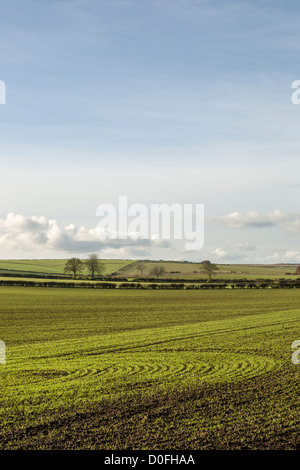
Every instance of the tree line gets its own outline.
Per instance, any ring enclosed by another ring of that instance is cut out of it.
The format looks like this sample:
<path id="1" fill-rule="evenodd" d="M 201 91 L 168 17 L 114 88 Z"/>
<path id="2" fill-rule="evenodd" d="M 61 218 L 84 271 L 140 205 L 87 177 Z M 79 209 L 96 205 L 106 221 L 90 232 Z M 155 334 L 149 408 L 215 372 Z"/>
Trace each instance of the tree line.
<path id="1" fill-rule="evenodd" d="M 64 269 L 64 273 L 73 273 L 74 279 L 76 279 L 78 274 L 82 273 L 82 271 L 86 269 L 90 274 L 92 279 L 94 279 L 96 273 L 98 275 L 103 275 L 105 271 L 105 265 L 99 260 L 98 255 L 93 253 L 94 254 L 90 254 L 88 259 L 84 261 L 78 258 L 74 257 L 66 261 Z"/>
<path id="2" fill-rule="evenodd" d="M 209 260 L 205 260 L 200 263 L 200 272 L 204 272 L 207 276 L 209 283 L 212 279 L 212 275 L 220 269 L 213 263 L 212 264 Z M 159 265 L 157 265 L 153 267 L 153 269 L 149 273 L 157 277 L 158 280 L 161 275 L 162 275 L 166 273 L 166 271 L 164 267 Z M 140 273 L 142 277 L 146 267 L 147 266 L 143 263 L 141 262 L 137 264 L 136 268 Z"/>
<path id="3" fill-rule="evenodd" d="M 73 273 L 74 279 L 76 279 L 78 274 L 82 273 L 82 271 L 86 269 L 90 274 L 92 279 L 94 280 L 95 274 L 103 276 L 105 271 L 105 265 L 99 260 L 98 255 L 93 253 L 89 255 L 89 258 L 85 261 L 74 257 L 66 261 L 64 269 L 64 273 Z M 211 282 L 212 276 L 218 269 L 216 265 L 207 260 L 206 260 L 201 263 L 200 271 L 205 272 L 207 275 L 209 283 Z M 167 273 L 164 267 L 160 265 L 155 265 L 149 274 L 155 275 L 158 280 L 161 275 Z M 144 263 L 141 262 L 137 264 L 136 268 L 140 273 L 141 276 L 143 276 L 146 266 Z"/>

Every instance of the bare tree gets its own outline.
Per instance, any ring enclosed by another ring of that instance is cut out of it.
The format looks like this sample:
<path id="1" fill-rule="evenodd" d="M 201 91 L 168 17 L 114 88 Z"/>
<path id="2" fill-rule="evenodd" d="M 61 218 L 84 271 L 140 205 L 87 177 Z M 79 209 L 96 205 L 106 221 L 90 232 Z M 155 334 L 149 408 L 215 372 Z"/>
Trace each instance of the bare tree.
<path id="1" fill-rule="evenodd" d="M 72 272 L 74 276 L 74 279 L 76 279 L 77 274 L 81 272 L 84 268 L 84 265 L 82 261 L 78 258 L 75 258 L 75 257 L 66 261 L 64 269 L 64 272 L 67 273 Z"/>
<path id="2" fill-rule="evenodd" d="M 144 271 L 146 267 L 146 264 L 144 263 L 138 263 L 136 266 L 137 270 L 140 271 L 140 276 L 143 276 Z"/>
<path id="3" fill-rule="evenodd" d="M 208 281 L 211 282 L 212 275 L 217 271 L 219 270 L 217 266 L 209 261 L 210 260 L 204 260 L 200 265 L 200 271 L 204 271 L 207 275 L 208 277 Z"/>
<path id="4" fill-rule="evenodd" d="M 151 274 L 154 274 L 157 278 L 158 279 L 160 275 L 164 274 L 166 272 L 164 267 L 162 266 L 157 265 L 155 266 L 154 266 L 151 272 Z"/>
<path id="5" fill-rule="evenodd" d="M 88 260 L 86 260 L 84 264 L 91 275 L 92 279 L 94 279 L 94 277 L 95 273 L 99 274 L 99 275 L 104 273 L 105 269 L 105 265 L 98 259 L 98 255 L 93 253 L 94 254 L 90 254 Z"/>

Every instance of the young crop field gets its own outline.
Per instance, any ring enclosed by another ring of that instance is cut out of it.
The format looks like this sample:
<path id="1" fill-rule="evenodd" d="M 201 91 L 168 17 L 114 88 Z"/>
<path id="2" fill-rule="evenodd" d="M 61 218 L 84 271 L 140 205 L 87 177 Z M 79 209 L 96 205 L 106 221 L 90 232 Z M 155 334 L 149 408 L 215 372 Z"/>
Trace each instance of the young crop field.
<path id="1" fill-rule="evenodd" d="M 164 450 L 175 449 L 300 449 L 299 385 L 300 366 L 292 363 L 292 341 L 299 339 L 300 289 L 282 290 L 164 291 L 59 289 L 0 287 L 0 339 L 6 344 L 6 364 L 0 364 L 1 401 L 0 416 L 0 449 L 140 449 Z"/>
<path id="2" fill-rule="evenodd" d="M 0 274 L 10 273 L 14 273 L 14 272 L 26 274 L 32 273 L 49 274 L 63 274 L 66 261 L 65 259 L 52 259 L 44 260 L 35 259 L 31 260 L 0 260 Z M 105 264 L 105 274 L 110 274 L 132 263 L 132 261 L 128 260 L 99 260 Z"/>

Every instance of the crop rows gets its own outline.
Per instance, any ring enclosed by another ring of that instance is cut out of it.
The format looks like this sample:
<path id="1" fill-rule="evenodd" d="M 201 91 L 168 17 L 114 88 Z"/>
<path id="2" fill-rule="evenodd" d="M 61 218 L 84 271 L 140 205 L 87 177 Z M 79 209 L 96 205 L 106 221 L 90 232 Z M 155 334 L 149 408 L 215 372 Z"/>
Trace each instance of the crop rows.
<path id="1" fill-rule="evenodd" d="M 295 410 L 299 403 L 297 388 L 300 373 L 291 360 L 291 345 L 298 335 L 300 295 L 297 291 L 243 291 L 117 292 L 89 291 L 63 292 L 59 289 L 0 288 L 1 318 L 0 338 L 6 342 L 7 363 L 0 366 L 1 400 L 0 444 L 2 449 L 117 448 L 229 448 L 297 448 L 300 425 Z M 222 425 L 230 415 L 235 424 L 224 430 Z M 286 431 L 274 439 L 279 427 Z M 246 424 L 248 437 L 245 444 Z M 239 436 L 234 429 L 240 429 Z"/>

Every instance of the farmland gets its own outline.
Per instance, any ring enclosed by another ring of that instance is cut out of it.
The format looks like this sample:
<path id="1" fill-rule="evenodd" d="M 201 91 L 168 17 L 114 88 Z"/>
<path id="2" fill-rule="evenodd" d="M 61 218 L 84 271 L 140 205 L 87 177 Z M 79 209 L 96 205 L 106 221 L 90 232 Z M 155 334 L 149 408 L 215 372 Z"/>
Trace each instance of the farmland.
<path id="1" fill-rule="evenodd" d="M 247 280 L 271 278 L 272 279 L 295 279 L 299 277 L 296 273 L 296 269 L 297 265 L 227 265 L 221 264 L 213 277 L 225 280 L 236 279 L 249 279 Z M 31 260 L 0 260 L 0 276 L 10 275 L 35 276 L 54 275 L 63 276 L 66 259 L 49 259 L 43 260 L 35 259 Z M 194 280 L 201 279 L 206 280 L 206 274 L 200 269 L 200 263 L 167 261 L 153 261 L 147 260 L 142 262 L 145 267 L 144 272 L 142 277 L 148 278 L 153 276 L 151 272 L 154 266 L 158 265 L 163 267 L 165 272 L 160 278 Z M 134 260 L 122 260 L 105 259 L 100 260 L 105 266 L 105 276 L 112 276 L 116 278 L 124 277 L 131 278 L 141 277 L 138 267 L 140 261 Z"/>
<path id="2" fill-rule="evenodd" d="M 19 274 L 56 274 L 60 275 L 64 273 L 65 259 L 50 259 L 42 260 L 34 259 L 32 260 L 0 260 L 0 275 L 8 273 Z M 106 274 L 110 274 L 132 263 L 132 261 L 124 260 L 103 260 L 105 263 Z"/>
<path id="3" fill-rule="evenodd" d="M 6 343 L 7 364 L 0 365 L 1 397 L 0 449 L 261 449 L 300 449 L 299 392 L 300 367 L 291 362 L 291 343 L 299 337 L 300 289 L 282 290 L 251 289 L 207 291 L 186 290 L 178 291 L 100 290 L 16 287 L 0 287 L 0 339 Z"/>

